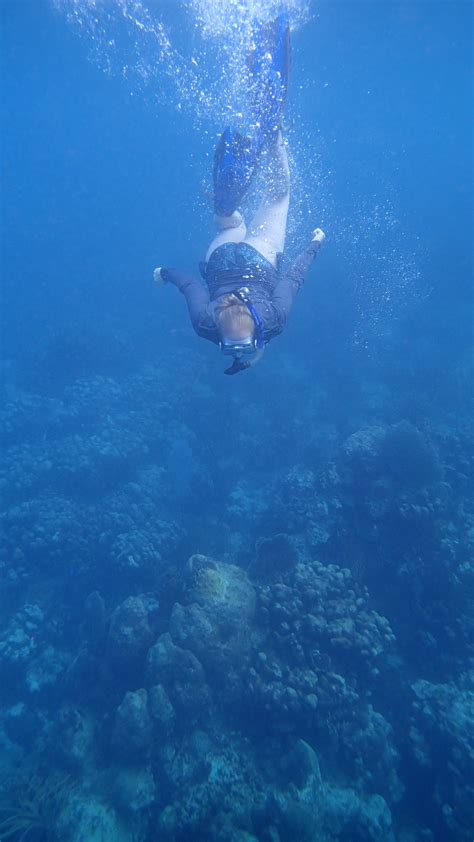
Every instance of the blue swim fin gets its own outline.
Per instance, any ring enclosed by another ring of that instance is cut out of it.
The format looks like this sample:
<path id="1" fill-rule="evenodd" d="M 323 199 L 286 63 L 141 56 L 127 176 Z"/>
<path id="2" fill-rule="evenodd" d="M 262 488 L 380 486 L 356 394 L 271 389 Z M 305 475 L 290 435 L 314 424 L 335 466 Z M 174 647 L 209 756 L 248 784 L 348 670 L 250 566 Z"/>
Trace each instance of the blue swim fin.
<path id="1" fill-rule="evenodd" d="M 290 29 L 287 13 L 282 13 L 270 24 L 255 23 L 253 30 L 253 45 L 246 61 L 251 79 L 250 88 L 252 131 L 248 138 L 231 127 L 227 127 L 219 139 L 214 156 L 213 178 L 214 186 L 214 210 L 218 216 L 228 216 L 238 207 L 246 193 L 262 150 L 274 144 L 281 126 L 282 116 L 287 94 L 291 60 Z"/>
<path id="2" fill-rule="evenodd" d="M 291 64 L 291 46 L 289 21 L 287 13 L 282 13 L 269 25 L 256 23 L 254 27 L 254 47 L 247 59 L 247 65 L 252 79 L 251 96 L 254 123 L 258 125 L 257 131 L 261 148 L 275 140 L 281 125 L 284 106 L 286 101 Z"/>
<path id="3" fill-rule="evenodd" d="M 213 178 L 214 184 L 214 209 L 216 214 L 220 216 L 228 216 L 237 208 L 245 194 L 253 174 L 256 161 L 252 149 L 251 141 L 231 127 L 227 127 L 219 139 L 214 156 Z"/>

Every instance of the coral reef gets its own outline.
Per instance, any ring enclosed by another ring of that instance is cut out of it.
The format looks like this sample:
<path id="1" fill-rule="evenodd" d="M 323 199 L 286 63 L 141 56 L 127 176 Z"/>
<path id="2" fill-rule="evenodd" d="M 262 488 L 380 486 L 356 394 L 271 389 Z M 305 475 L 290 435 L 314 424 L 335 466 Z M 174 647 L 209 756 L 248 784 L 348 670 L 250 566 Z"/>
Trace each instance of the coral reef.
<path id="1" fill-rule="evenodd" d="M 467 839 L 474 825 L 474 673 L 466 677 L 466 686 L 461 689 L 453 685 L 434 684 L 420 679 L 413 685 L 414 696 L 410 739 L 418 773 L 427 786 L 433 787 L 435 804 L 452 839 Z"/>
<path id="2" fill-rule="evenodd" d="M 106 375 L 81 378 L 54 396 L 11 394 L 2 411 L 6 448 L 0 479 L 4 502 L 0 556 L 0 674 L 4 691 L 0 708 L 6 781 L 19 763 L 43 762 L 45 770 L 64 769 L 78 785 L 59 793 L 48 833 L 62 842 L 181 842 L 192 837 L 195 842 L 356 842 L 469 842 L 472 819 L 472 686 L 467 671 L 474 661 L 472 616 L 474 515 L 470 494 L 469 426 L 439 418 L 425 423 L 394 406 L 386 410 L 387 390 L 367 383 L 351 419 L 320 417 L 331 408 L 330 384 L 320 384 L 315 400 L 294 408 L 294 427 L 268 420 L 255 394 L 255 411 L 234 406 L 241 423 L 230 444 L 221 434 L 228 423 L 228 410 L 211 402 L 193 361 L 188 386 L 164 366 L 149 366 L 119 379 Z M 31 833 L 6 786 L 3 836 Z M 263 438 L 279 464 L 261 452 Z"/>
<path id="3" fill-rule="evenodd" d="M 5 840 L 14 838 L 20 842 L 27 839 L 40 832 L 47 842 L 53 842 L 60 839 L 56 831 L 56 824 L 61 811 L 68 800 L 74 792 L 74 783 L 68 774 L 56 772 L 43 775 L 36 773 L 27 778 L 19 778 L 3 788 L 0 798 L 0 839 Z"/>

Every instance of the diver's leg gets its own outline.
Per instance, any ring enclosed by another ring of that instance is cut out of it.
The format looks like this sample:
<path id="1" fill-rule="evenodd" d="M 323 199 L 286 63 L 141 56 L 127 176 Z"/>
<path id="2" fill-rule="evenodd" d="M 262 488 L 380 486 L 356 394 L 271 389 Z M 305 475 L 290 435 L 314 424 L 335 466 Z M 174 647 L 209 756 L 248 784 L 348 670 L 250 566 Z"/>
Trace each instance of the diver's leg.
<path id="1" fill-rule="evenodd" d="M 290 196 L 290 178 L 288 160 L 286 148 L 280 131 L 276 144 L 268 154 L 271 158 L 269 162 L 269 177 L 263 199 L 254 216 L 244 241 L 252 246 L 270 262 L 273 266 L 277 266 L 277 255 L 284 250 L 287 220 Z"/>
<path id="2" fill-rule="evenodd" d="M 237 243 L 241 242 L 245 239 L 247 231 L 245 221 L 241 214 L 237 210 L 230 216 L 226 217 L 215 215 L 214 219 L 218 232 L 212 241 L 206 253 L 205 261 L 207 262 L 214 251 L 220 246 L 227 243 Z"/>

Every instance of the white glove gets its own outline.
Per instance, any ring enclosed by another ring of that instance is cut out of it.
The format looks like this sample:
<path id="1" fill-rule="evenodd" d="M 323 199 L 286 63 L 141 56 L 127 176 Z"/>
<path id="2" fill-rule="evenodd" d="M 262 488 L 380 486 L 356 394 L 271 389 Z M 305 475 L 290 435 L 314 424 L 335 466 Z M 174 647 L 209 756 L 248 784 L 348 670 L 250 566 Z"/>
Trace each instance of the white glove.
<path id="1" fill-rule="evenodd" d="M 153 273 L 153 278 L 155 282 L 159 285 L 164 285 L 166 282 L 164 278 L 162 276 L 162 267 L 156 267 Z"/>
<path id="2" fill-rule="evenodd" d="M 320 228 L 316 228 L 313 232 L 312 241 L 316 241 L 320 243 L 322 245 L 325 239 L 325 234 Z"/>

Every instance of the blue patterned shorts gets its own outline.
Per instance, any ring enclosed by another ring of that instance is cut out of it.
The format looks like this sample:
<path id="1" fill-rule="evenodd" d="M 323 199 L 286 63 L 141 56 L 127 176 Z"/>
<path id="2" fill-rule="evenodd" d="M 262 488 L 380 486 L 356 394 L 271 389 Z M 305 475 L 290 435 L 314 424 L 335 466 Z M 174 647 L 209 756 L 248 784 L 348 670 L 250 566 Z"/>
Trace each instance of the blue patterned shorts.
<path id="1" fill-rule="evenodd" d="M 251 290 L 257 290 L 265 295 L 271 295 L 276 284 L 278 273 L 274 266 L 254 248 L 249 244 L 243 242 L 239 243 L 227 243 L 220 246 L 212 253 L 205 269 L 205 278 L 209 288 L 211 300 L 232 291 L 241 286 L 247 286 Z"/>

